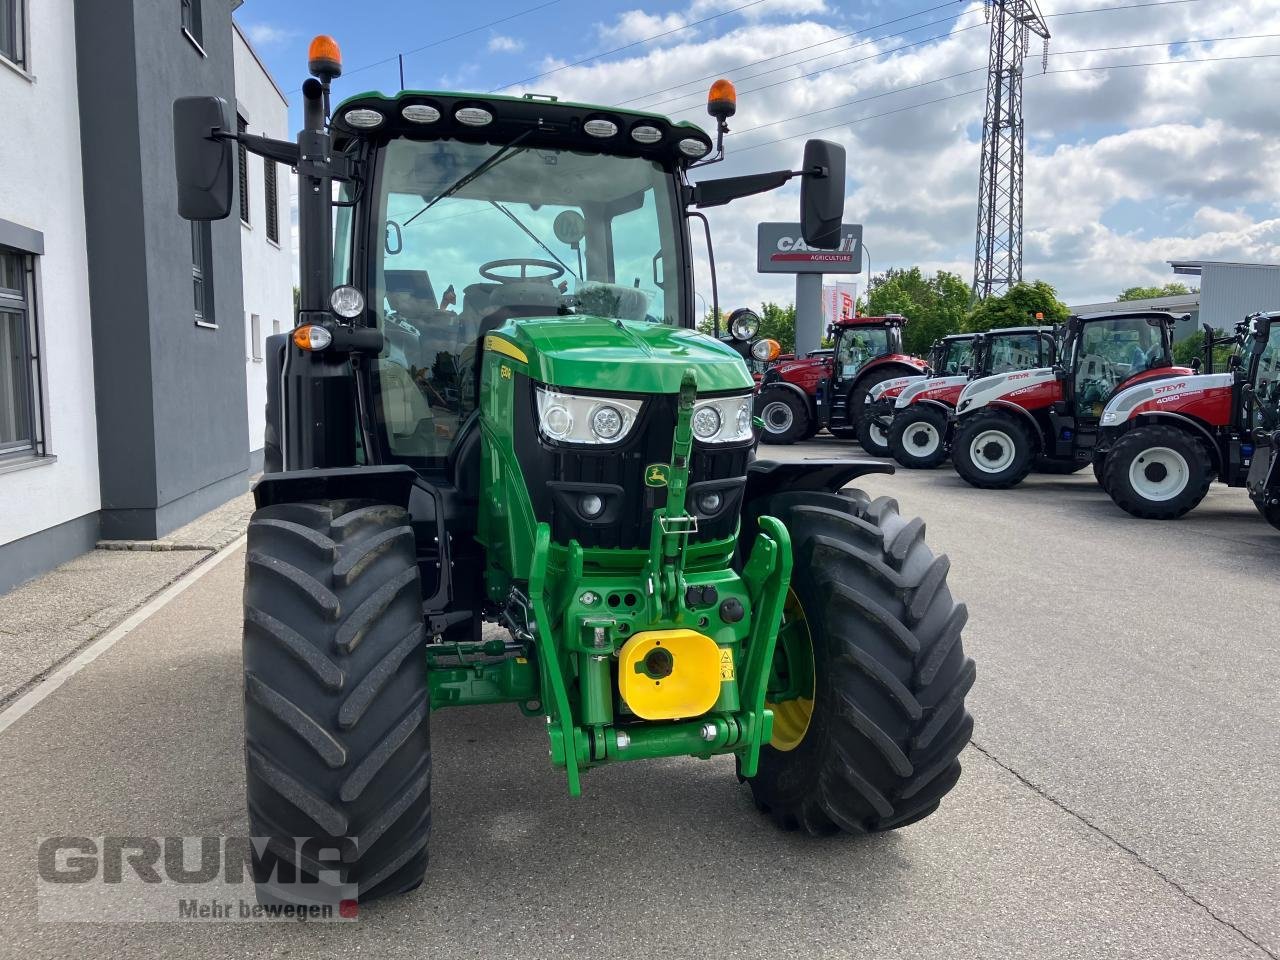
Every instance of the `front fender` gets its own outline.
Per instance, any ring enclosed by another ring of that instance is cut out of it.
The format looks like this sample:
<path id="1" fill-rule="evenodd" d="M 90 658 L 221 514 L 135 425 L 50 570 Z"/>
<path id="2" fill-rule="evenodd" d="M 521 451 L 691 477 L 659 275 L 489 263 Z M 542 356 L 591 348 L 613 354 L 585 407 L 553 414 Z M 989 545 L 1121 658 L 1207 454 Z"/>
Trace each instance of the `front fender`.
<path id="1" fill-rule="evenodd" d="M 810 460 L 781 462 L 758 460 L 750 464 L 747 471 L 746 501 L 755 501 L 786 491 L 803 490 L 807 491 L 836 492 L 858 477 L 869 474 L 891 474 L 896 471 L 892 464 L 870 459 L 834 459 L 830 460 Z"/>

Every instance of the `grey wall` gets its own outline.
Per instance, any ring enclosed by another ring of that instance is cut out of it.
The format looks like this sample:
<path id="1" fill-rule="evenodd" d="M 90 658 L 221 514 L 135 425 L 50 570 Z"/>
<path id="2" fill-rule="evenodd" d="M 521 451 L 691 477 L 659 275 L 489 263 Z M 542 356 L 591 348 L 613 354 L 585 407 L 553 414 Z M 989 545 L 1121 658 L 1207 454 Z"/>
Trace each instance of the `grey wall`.
<path id="1" fill-rule="evenodd" d="M 1229 331 L 1247 315 L 1261 311 L 1280 310 L 1280 266 L 1264 265 L 1234 265 L 1205 263 L 1202 268 L 1201 281 L 1201 320 L 1217 328 Z"/>
<path id="2" fill-rule="evenodd" d="M 190 225 L 176 215 L 171 106 L 177 96 L 212 93 L 234 102 L 231 0 L 203 0 L 203 56 L 181 32 L 178 0 L 138 0 L 111 4 L 76 0 L 76 23 L 87 217 L 104 538 L 159 537 L 246 488 L 248 467 L 239 225 L 235 216 L 213 224 L 212 287 L 218 330 L 197 327 L 193 319 Z"/>

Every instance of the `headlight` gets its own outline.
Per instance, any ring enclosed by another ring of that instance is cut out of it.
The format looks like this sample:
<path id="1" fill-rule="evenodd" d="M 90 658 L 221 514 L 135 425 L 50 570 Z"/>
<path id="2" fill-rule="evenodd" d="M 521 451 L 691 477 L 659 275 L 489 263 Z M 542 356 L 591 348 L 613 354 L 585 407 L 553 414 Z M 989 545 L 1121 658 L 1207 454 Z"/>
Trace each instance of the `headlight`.
<path id="1" fill-rule="evenodd" d="M 765 362 L 770 362 L 777 359 L 781 352 L 781 348 L 779 343 L 775 340 L 766 338 L 758 341 L 751 346 L 751 354 L 755 360 Z"/>
<path id="2" fill-rule="evenodd" d="M 752 436 L 751 394 L 702 401 L 696 404 L 691 422 L 694 435 L 700 441 L 706 443 L 730 443 L 748 441 Z"/>
<path id="3" fill-rule="evenodd" d="M 760 317 L 748 308 L 742 308 L 733 312 L 728 319 L 728 324 L 731 335 L 737 340 L 748 341 L 755 337 L 760 325 Z"/>
<path id="4" fill-rule="evenodd" d="M 559 392 L 543 386 L 537 389 L 537 405 L 540 430 L 544 437 L 559 442 L 570 443 L 612 445 L 622 441 L 635 424 L 643 402 L 612 397 L 583 396 Z"/>
<path id="5" fill-rule="evenodd" d="M 1103 426 L 1112 425 L 1116 423 L 1118 419 L 1118 414 L 1114 411 L 1106 411 L 1101 418 L 1101 425 Z"/>

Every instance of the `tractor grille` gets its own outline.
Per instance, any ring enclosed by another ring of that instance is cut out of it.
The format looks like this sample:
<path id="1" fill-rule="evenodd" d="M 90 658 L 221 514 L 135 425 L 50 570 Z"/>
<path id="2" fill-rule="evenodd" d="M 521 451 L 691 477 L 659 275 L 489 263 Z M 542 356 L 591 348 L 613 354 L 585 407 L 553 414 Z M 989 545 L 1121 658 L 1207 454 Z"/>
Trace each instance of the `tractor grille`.
<path id="1" fill-rule="evenodd" d="M 641 415 L 624 444 L 601 449 L 553 444 L 541 438 L 537 426 L 532 382 L 516 383 L 515 448 L 528 489 L 537 521 L 550 523 L 553 542 L 564 544 L 576 539 L 583 547 L 637 549 L 649 547 L 652 512 L 666 505 L 667 488 L 645 486 L 644 475 L 647 465 L 670 462 L 678 398 L 667 395 L 646 397 Z M 722 507 L 712 516 L 699 515 L 699 531 L 689 537 L 694 543 L 731 537 L 737 525 L 747 469 L 753 447 L 752 442 L 721 448 L 700 447 L 695 443 L 689 477 L 691 495 L 686 502 L 688 512 L 697 514 L 693 491 L 721 491 Z M 582 495 L 594 493 L 605 501 L 605 511 L 597 522 L 584 519 L 577 506 Z"/>

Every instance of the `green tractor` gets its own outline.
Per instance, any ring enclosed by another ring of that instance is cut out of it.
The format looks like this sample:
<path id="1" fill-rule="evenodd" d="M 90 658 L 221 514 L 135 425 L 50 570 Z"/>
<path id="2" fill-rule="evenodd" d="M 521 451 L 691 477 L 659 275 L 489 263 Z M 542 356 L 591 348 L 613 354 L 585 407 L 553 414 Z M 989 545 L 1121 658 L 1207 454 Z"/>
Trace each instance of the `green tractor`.
<path id="1" fill-rule="evenodd" d="M 757 461 L 750 372 L 732 347 L 696 331 L 690 227 L 699 210 L 801 179 L 805 242 L 835 247 L 844 199 L 844 150 L 817 140 L 806 145 L 804 168 L 689 183 L 690 170 L 720 158 L 733 89 L 718 82 L 708 103 L 719 136 L 652 114 L 545 98 L 422 92 L 356 95 L 329 112 L 329 82 L 341 72 L 336 43 L 317 38 L 304 91 L 304 127 L 295 144 L 239 133 L 224 100 L 195 96 L 174 102 L 179 208 L 186 219 L 223 219 L 232 207 L 232 143 L 296 168 L 299 179 L 300 310 L 297 328 L 271 341 L 268 416 L 275 443 L 248 532 L 243 651 L 248 811 L 261 865 L 273 856 L 312 876 L 323 863 L 292 844 L 298 837 L 331 844 L 342 853 L 325 875 L 367 899 L 420 885 L 429 856 L 432 711 L 481 704 L 514 704 L 525 717 L 545 717 L 550 758 L 577 796 L 588 771 L 603 764 L 658 758 L 732 756 L 758 807 L 781 827 L 820 834 L 893 830 L 928 816 L 957 781 L 972 722 L 963 702 L 976 674 L 960 643 L 967 613 L 947 589 L 948 561 L 925 546 L 923 521 L 902 519 L 895 501 L 845 488 L 858 475 L 892 470 L 876 461 Z M 260 899 L 279 896 L 270 879 L 258 874 Z"/>

